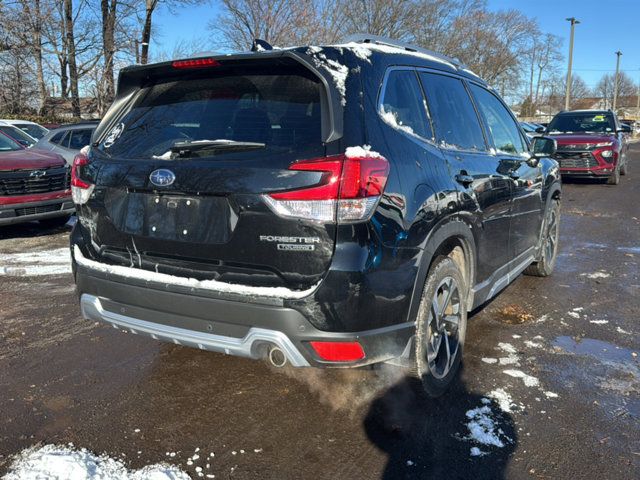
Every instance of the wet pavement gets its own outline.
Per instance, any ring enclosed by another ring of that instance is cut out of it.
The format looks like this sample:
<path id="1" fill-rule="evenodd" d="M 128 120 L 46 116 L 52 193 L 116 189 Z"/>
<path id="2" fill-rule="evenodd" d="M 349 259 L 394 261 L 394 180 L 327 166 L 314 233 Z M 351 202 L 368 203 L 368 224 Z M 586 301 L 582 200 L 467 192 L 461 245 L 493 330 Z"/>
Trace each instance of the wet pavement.
<path id="1" fill-rule="evenodd" d="M 36 444 L 69 444 L 122 459 L 131 469 L 167 460 L 199 479 L 197 468 L 216 478 L 334 479 L 339 478 L 577 478 L 640 479 L 640 224 L 640 144 L 633 145 L 630 173 L 617 187 L 585 182 L 565 183 L 562 203 L 561 252 L 554 276 L 544 279 L 522 276 L 470 319 L 463 373 L 449 393 L 437 400 L 417 399 L 410 381 L 398 370 L 276 370 L 262 363 L 165 344 L 81 320 L 70 273 L 64 273 L 69 229 L 45 230 L 34 224 L 0 229 L 0 320 L 0 476 L 7 471 L 13 454 Z M 478 426 L 483 427 L 485 444 L 478 442 Z"/>

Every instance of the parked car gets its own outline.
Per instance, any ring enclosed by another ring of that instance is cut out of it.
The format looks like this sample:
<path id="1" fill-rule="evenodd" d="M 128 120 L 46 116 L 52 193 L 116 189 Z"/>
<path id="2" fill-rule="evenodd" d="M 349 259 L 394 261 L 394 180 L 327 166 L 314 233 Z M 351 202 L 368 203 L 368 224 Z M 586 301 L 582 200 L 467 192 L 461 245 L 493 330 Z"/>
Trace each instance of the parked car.
<path id="1" fill-rule="evenodd" d="M 552 120 L 547 128 L 547 133 L 557 141 L 558 147 L 554 157 L 559 163 L 562 176 L 571 177 L 585 177 L 606 179 L 608 184 L 617 185 L 620 180 L 620 175 L 628 174 L 628 163 L 627 159 L 628 143 L 627 134 L 632 131 L 628 125 L 621 124 L 613 111 L 609 110 L 578 110 L 560 112 Z"/>
<path id="2" fill-rule="evenodd" d="M 37 140 L 41 139 L 45 135 L 47 134 L 49 130 L 38 124 L 34 122 L 24 120 L 8 119 L 0 119 L 0 123 L 4 123 L 19 128 L 32 137 Z"/>
<path id="3" fill-rule="evenodd" d="M 485 303 L 523 272 L 539 276 L 550 275 L 556 262 L 561 187 L 552 138 L 536 138 L 532 152 L 514 116 L 495 91 L 456 61 L 418 48 L 375 37 L 364 37 L 341 46 L 307 47 L 188 59 L 122 69 L 116 101 L 92 136 L 92 147 L 74 159 L 72 186 L 79 219 L 71 235 L 72 264 L 83 316 L 182 345 L 253 358 L 267 357 L 276 366 L 353 367 L 382 362 L 406 364 L 431 396 L 441 394 L 458 371 L 465 339 L 467 312 Z"/>
<path id="4" fill-rule="evenodd" d="M 42 138 L 38 142 L 34 147 L 46 151 L 52 151 L 60 155 L 71 165 L 75 156 L 79 153 L 81 149 L 90 144 L 91 136 L 97 125 L 97 122 L 84 122 L 75 124 L 64 125 L 54 130 L 50 131 Z"/>
<path id="5" fill-rule="evenodd" d="M 37 220 L 48 226 L 57 226 L 65 224 L 74 211 L 74 205 L 71 198 L 70 181 L 70 171 L 63 158 L 56 154 L 25 148 L 4 134 L 0 132 L 0 226 Z"/>
<path id="6" fill-rule="evenodd" d="M 37 140 L 32 137 L 22 130 L 12 125 L 6 124 L 0 120 L 0 131 L 14 140 L 24 147 L 29 148 L 33 146 L 37 143 Z"/>
<path id="7" fill-rule="evenodd" d="M 520 122 L 520 125 L 522 129 L 526 135 L 529 139 L 533 139 L 534 137 L 539 135 L 537 130 L 541 127 L 540 126 L 526 122 Z"/>

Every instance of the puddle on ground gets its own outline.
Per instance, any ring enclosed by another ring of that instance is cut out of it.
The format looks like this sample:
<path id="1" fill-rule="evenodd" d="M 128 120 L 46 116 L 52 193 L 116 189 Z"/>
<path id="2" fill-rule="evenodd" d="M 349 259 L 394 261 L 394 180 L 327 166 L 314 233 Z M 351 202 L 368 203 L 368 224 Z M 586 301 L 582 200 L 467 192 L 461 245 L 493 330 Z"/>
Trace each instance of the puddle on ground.
<path id="1" fill-rule="evenodd" d="M 577 340 L 568 336 L 559 336 L 552 343 L 556 352 L 568 354 L 560 363 L 552 366 L 554 375 L 559 383 L 584 399 L 592 401 L 596 405 L 609 417 L 636 422 L 640 419 L 640 361 L 633 350 L 627 349 L 608 342 L 587 338 Z"/>
<path id="2" fill-rule="evenodd" d="M 502 307 L 491 315 L 493 318 L 503 323 L 514 325 L 521 324 L 532 321 L 534 316 L 518 304 L 512 304 Z"/>
<path id="3" fill-rule="evenodd" d="M 592 356 L 604 362 L 614 362 L 618 363 L 633 362 L 637 362 L 637 357 L 634 357 L 632 351 L 601 340 L 586 338 L 576 341 L 573 337 L 567 336 L 560 336 L 555 339 L 553 343 L 553 347 L 557 347 L 569 353 Z"/>

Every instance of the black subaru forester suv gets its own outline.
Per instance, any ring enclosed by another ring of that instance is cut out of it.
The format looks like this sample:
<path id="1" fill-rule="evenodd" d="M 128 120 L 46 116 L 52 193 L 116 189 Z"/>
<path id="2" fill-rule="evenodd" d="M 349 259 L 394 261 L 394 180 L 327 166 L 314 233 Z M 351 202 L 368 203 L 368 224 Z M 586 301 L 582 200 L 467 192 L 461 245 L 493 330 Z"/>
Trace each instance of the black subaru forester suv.
<path id="1" fill-rule="evenodd" d="M 540 137 L 532 148 L 509 109 L 487 84 L 454 60 L 378 37 L 362 37 L 342 45 L 295 48 L 196 58 L 125 68 L 120 75 L 116 100 L 94 134 L 90 148 L 74 159 L 72 185 L 79 219 L 70 238 L 74 271 L 83 316 L 158 339 L 232 355 L 270 359 L 274 365 L 350 367 L 386 362 L 408 366 L 430 395 L 441 394 L 457 372 L 465 339 L 467 313 L 486 302 L 523 272 L 546 277 L 554 268 L 558 241 L 560 181 L 552 139 Z"/>

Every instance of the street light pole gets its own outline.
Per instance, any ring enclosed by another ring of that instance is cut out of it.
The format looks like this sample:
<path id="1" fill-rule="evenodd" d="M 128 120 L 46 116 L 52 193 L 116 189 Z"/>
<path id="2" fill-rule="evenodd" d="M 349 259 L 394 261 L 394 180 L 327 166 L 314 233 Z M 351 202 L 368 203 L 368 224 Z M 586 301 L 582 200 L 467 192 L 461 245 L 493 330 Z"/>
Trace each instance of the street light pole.
<path id="1" fill-rule="evenodd" d="M 615 53 L 617 56 L 616 71 L 614 81 L 614 88 L 613 107 L 613 111 L 616 112 L 619 81 L 619 77 L 620 57 L 622 56 L 622 52 L 620 51 L 616 51 Z"/>
<path id="2" fill-rule="evenodd" d="M 570 106 L 571 93 L 572 75 L 573 52 L 574 44 L 574 39 L 575 25 L 580 23 L 580 21 L 573 17 L 566 18 L 566 20 L 571 22 L 570 44 L 569 47 L 569 57 L 567 75 L 566 82 L 565 105 L 565 110 L 569 110 Z"/>

